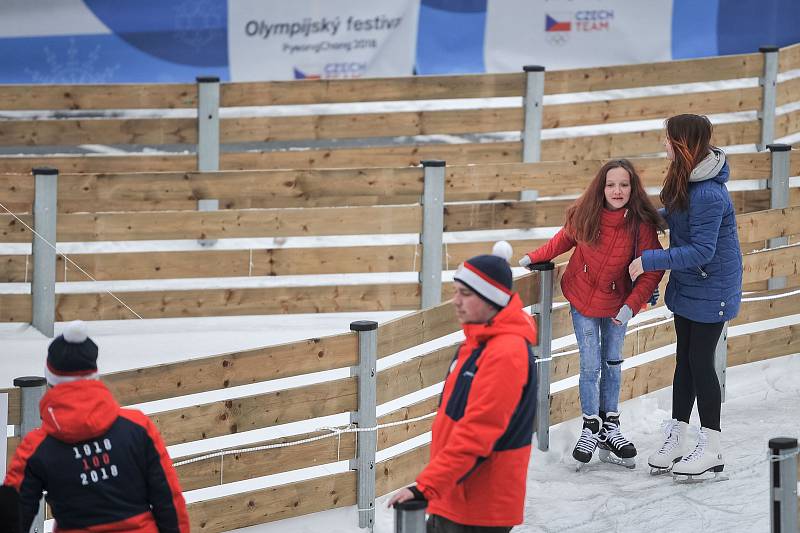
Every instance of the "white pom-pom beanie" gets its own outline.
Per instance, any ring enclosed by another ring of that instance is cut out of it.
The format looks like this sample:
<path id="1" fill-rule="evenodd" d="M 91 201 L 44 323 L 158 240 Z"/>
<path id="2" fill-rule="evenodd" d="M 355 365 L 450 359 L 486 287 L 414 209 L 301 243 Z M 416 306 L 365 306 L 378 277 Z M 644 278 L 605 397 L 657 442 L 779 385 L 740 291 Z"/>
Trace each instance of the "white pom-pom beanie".
<path id="1" fill-rule="evenodd" d="M 68 324 L 65 328 L 63 334 L 54 339 L 49 346 L 45 374 L 48 383 L 52 386 L 81 379 L 92 379 L 97 377 L 97 367 L 98 347 L 88 336 L 88 330 L 86 324 L 81 321 L 75 321 Z"/>

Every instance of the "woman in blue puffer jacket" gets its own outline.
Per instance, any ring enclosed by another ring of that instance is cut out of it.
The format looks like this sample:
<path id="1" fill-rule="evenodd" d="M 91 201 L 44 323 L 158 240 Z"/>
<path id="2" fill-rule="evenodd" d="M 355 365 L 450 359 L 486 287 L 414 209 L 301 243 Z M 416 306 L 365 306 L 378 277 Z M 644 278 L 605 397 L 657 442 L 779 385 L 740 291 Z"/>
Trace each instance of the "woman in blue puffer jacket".
<path id="1" fill-rule="evenodd" d="M 665 443 L 648 459 L 652 469 L 671 470 L 677 476 L 692 476 L 711 471 L 720 473 L 724 466 L 720 444 L 721 391 L 714 364 L 715 349 L 726 321 L 733 319 L 738 314 L 742 290 L 742 260 L 733 204 L 726 186 L 730 172 L 723 151 L 710 144 L 712 125 L 706 116 L 684 114 L 669 118 L 666 123 L 666 150 L 671 160 L 660 197 L 665 207 L 663 213 L 670 228 L 670 248 L 663 250 L 647 250 L 629 266 L 632 279 L 645 271 L 671 270 L 665 298 L 667 306 L 673 313 L 677 340 L 672 412 L 673 418 L 667 426 Z M 698 441 L 690 454 L 686 432 L 696 397 L 701 424 Z"/>

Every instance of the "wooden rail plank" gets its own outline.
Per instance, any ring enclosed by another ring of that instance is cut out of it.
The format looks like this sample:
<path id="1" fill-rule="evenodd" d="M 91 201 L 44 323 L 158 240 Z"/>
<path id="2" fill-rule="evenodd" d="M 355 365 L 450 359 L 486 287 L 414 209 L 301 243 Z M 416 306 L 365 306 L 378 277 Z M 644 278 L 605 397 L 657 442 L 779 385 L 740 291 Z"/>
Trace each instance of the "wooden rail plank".
<path id="1" fill-rule="evenodd" d="M 167 84 L 156 84 L 58 85 L 4 85 L 0 90 L 0 108 L 7 110 L 83 110 L 106 109 L 158 109 L 193 108 L 197 106 L 197 90 L 195 84 Z"/>
<path id="2" fill-rule="evenodd" d="M 762 75 L 763 65 L 762 53 L 743 54 L 709 58 L 639 64 L 552 71 L 547 71 L 545 77 L 545 94 L 556 94 L 665 85 L 756 77 Z"/>
<path id="3" fill-rule="evenodd" d="M 800 43 L 782 48 L 779 53 L 779 71 L 784 72 L 800 68 Z"/>
<path id="4" fill-rule="evenodd" d="M 419 76 L 394 78 L 371 78 L 340 80 L 320 80 L 222 83 L 220 97 L 222 107 L 366 102 L 501 97 L 524 95 L 525 74 L 521 73 L 442 76 Z"/>
<path id="5" fill-rule="evenodd" d="M 789 276 L 797 276 L 800 272 L 800 244 L 788 246 L 790 247 L 766 250 L 749 254 L 743 256 L 743 283 L 750 283 L 758 281 L 764 281 L 772 277 Z"/>
<path id="6" fill-rule="evenodd" d="M 485 133 L 522 130 L 522 107 L 511 108 L 462 109 L 456 110 L 319 115 L 260 117 L 222 119 L 220 126 L 220 139 L 222 143 L 255 142 L 382 137 L 413 136 L 439 134 Z"/>
<path id="7" fill-rule="evenodd" d="M 106 144 L 192 144 L 197 142 L 196 119 L 172 118 L 151 118 L 149 119 L 74 119 L 6 121 L 0 133 L 0 145 L 11 146 L 61 146 L 97 143 Z"/>
<path id="8" fill-rule="evenodd" d="M 741 214 L 736 217 L 739 238 L 741 242 L 763 241 L 772 238 L 800 234 L 800 205 L 779 209 L 773 209 L 751 213 Z"/>
<path id="9" fill-rule="evenodd" d="M 452 301 L 448 300 L 442 304 L 378 325 L 378 359 L 393 354 L 457 331 L 460 326 L 452 306 Z"/>
<path id="10" fill-rule="evenodd" d="M 230 289 L 214 289 L 120 292 L 115 293 L 143 318 L 166 318 L 216 316 L 236 316 L 247 315 L 369 311 L 384 310 L 410 310 L 419 308 L 419 285 L 415 283 L 403 284 L 388 284 Z M 106 293 L 76 293 L 72 294 L 57 294 L 56 321 L 78 320 L 123 320 L 136 318 L 131 312 Z M 13 322 L 30 322 L 30 295 L 0 295 L 0 321 Z"/>
<path id="11" fill-rule="evenodd" d="M 768 330 L 756 332 L 731 338 L 728 342 L 728 366 L 734 366 L 794 354 L 800 352 L 800 325 L 793 324 Z"/>
<path id="12" fill-rule="evenodd" d="M 196 156 L 183 154 L 144 154 L 111 155 L 89 154 L 55 155 L 44 154 L 35 156 L 24 156 L 10 155 L 0 156 L 0 172 L 11 173 L 30 174 L 32 168 L 43 166 L 59 169 L 61 173 L 98 172 L 143 172 L 166 171 L 191 171 L 197 168 Z M 226 154 L 222 153 L 221 160 L 225 160 Z"/>
<path id="13" fill-rule="evenodd" d="M 796 109 L 785 114 L 779 115 L 776 119 L 776 124 L 775 129 L 776 133 L 776 137 L 781 137 L 791 135 L 800 132 L 800 109 Z"/>
<path id="14" fill-rule="evenodd" d="M 460 343 L 456 343 L 435 350 L 413 358 L 407 361 L 388 368 L 378 373 L 377 380 L 377 404 L 382 404 L 443 381 L 456 350 Z"/>
<path id="15" fill-rule="evenodd" d="M 186 491 L 215 486 L 298 469 L 352 459 L 355 455 L 355 433 L 346 433 L 338 437 L 333 437 L 295 446 L 286 447 L 246 453 L 237 453 L 218 458 L 200 461 L 176 467 L 182 490 Z M 279 444 L 301 440 L 322 435 L 330 432 L 319 432 L 291 436 L 249 444 L 245 447 L 255 447 Z M 174 459 L 174 463 L 193 457 L 189 456 Z"/>
<path id="16" fill-rule="evenodd" d="M 32 319 L 32 302 L 30 294 L 0 294 L 0 322 L 13 322 L 30 323 Z"/>
<path id="17" fill-rule="evenodd" d="M 350 366 L 357 363 L 357 338 L 352 332 L 338 335 L 307 339 L 294 342 L 165 364 L 106 374 L 100 376 L 122 405 L 128 405 L 238 386 Z"/>
<path id="18" fill-rule="evenodd" d="M 616 123 L 669 117 L 678 109 L 688 113 L 701 113 L 705 114 L 728 113 L 760 109 L 761 103 L 761 89 L 757 87 L 698 92 L 665 95 L 552 105 L 544 105 L 543 110 L 543 128 L 554 128 L 596 124 Z"/>
<path id="19" fill-rule="evenodd" d="M 799 77 L 781 82 L 777 85 L 777 105 L 780 106 L 800 100 L 800 77 Z"/>
<path id="20" fill-rule="evenodd" d="M 6 470 L 11 462 L 14 456 L 14 454 L 22 439 L 21 437 L 8 437 L 6 445 Z"/>
<path id="21" fill-rule="evenodd" d="M 430 450 L 430 444 L 425 444 L 376 464 L 376 495 L 385 495 L 404 486 L 411 484 L 422 469 L 429 462 Z"/>
<path id="22" fill-rule="evenodd" d="M 19 387 L 11 387 L 4 389 L 0 389 L 0 393 L 8 394 L 8 411 L 7 413 L 9 425 L 18 425 L 21 420 L 21 392 Z"/>
<path id="23" fill-rule="evenodd" d="M 434 417 L 426 419 L 378 430 L 377 450 L 382 450 L 412 438 L 430 431 L 433 423 Z M 431 413 L 436 413 L 440 396 L 436 395 L 391 412 L 379 418 L 378 423 L 383 424 L 411 419 Z"/>
<path id="24" fill-rule="evenodd" d="M 198 533 L 222 533 L 234 529 L 276 521 L 330 509 L 356 505 L 356 473 L 352 471 L 262 489 L 255 491 L 195 502 L 188 505 L 191 530 Z"/>
<path id="25" fill-rule="evenodd" d="M 170 445 L 237 433 L 351 411 L 357 408 L 357 398 L 356 377 L 342 379 L 250 396 L 196 405 L 191 407 L 160 412 L 150 416 L 158 428 L 166 444 Z"/>

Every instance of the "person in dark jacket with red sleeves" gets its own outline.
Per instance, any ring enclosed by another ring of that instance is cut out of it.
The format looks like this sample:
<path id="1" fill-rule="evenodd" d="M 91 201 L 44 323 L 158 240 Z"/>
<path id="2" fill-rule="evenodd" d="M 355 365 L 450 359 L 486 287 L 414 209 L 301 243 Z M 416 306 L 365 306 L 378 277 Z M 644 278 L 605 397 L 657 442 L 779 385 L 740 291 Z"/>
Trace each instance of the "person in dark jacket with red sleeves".
<path id="1" fill-rule="evenodd" d="M 523 521 L 527 470 L 530 457 L 536 392 L 536 369 L 530 346 L 536 343 L 536 329 L 532 318 L 524 311 L 520 297 L 512 291 L 512 273 L 508 263 L 510 249 L 506 256 L 484 255 L 471 258 L 461 265 L 454 276 L 455 294 L 453 303 L 466 338 L 458 350 L 446 378 L 438 411 L 433 425 L 429 463 L 416 478 L 416 486 L 399 490 L 390 500 L 389 505 L 415 498 L 425 498 L 429 501 L 427 531 L 431 533 L 455 533 L 506 532 Z"/>
<path id="2" fill-rule="evenodd" d="M 537 262 L 550 261 L 575 247 L 561 281 L 562 293 L 571 305 L 571 314 L 580 356 L 579 392 L 583 417 L 583 428 L 572 455 L 582 465 L 589 462 L 599 445 L 601 460 L 633 468 L 635 464 L 636 448 L 620 431 L 618 403 L 621 383 L 622 348 L 628 320 L 641 310 L 651 297 L 663 275 L 663 271 L 654 271 L 642 276 L 633 285 L 628 272 L 629 264 L 645 250 L 662 249 L 656 231 L 666 225 L 648 198 L 640 178 L 629 160 L 615 160 L 603 165 L 585 191 L 568 209 L 565 226 L 547 243 L 519 260 L 522 267 Z"/>
<path id="3" fill-rule="evenodd" d="M 159 433 L 151 420 L 139 411 L 121 408 L 105 385 L 97 379 L 97 345 L 88 337 L 84 322 L 72 322 L 49 346 L 45 372 L 49 388 L 40 403 L 42 426 L 26 435 L 16 451 L 4 481 L 4 490 L 13 489 L 18 494 L 20 531 L 28 531 L 39 509 L 41 497 L 45 490 L 56 524 L 54 531 L 61 533 L 123 532 L 150 533 L 189 533 L 189 519 L 177 476 Z"/>

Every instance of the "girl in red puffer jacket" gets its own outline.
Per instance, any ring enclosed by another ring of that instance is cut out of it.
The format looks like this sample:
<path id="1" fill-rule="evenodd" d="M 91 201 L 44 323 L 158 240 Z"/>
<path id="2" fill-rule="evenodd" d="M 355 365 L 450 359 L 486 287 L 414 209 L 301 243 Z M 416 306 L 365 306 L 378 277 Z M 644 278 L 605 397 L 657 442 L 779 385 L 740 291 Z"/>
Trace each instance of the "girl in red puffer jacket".
<path id="1" fill-rule="evenodd" d="M 636 449 L 620 432 L 618 404 L 621 376 L 621 352 L 628 320 L 645 306 L 663 276 L 663 271 L 646 272 L 632 283 L 628 273 L 628 265 L 646 249 L 662 249 L 656 233 L 666 225 L 651 203 L 631 162 L 617 159 L 602 166 L 586 190 L 567 210 L 565 226 L 547 243 L 519 260 L 522 266 L 549 261 L 575 247 L 561 281 L 562 292 L 571 305 L 571 314 L 580 354 L 579 390 L 583 417 L 583 429 L 572 455 L 581 464 L 589 462 L 595 450 L 600 445 L 600 459 L 634 468 Z"/>

